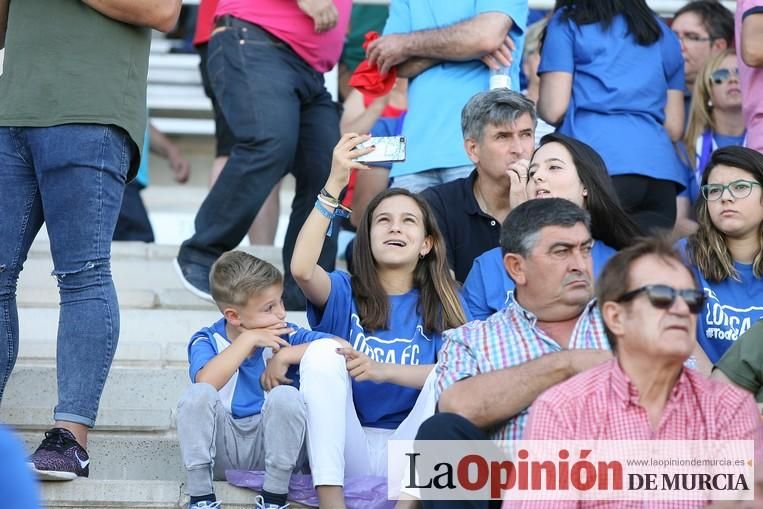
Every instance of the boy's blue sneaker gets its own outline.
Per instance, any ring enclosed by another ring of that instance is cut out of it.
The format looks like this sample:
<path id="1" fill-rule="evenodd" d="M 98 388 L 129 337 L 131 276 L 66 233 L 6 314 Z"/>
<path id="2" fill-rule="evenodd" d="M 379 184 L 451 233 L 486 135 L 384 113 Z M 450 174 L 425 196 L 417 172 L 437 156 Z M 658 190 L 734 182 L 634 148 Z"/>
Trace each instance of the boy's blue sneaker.
<path id="1" fill-rule="evenodd" d="M 44 480 L 65 481 L 72 480 L 78 477 L 88 477 L 90 459 L 85 449 L 81 447 L 71 432 L 63 428 L 53 428 L 45 433 L 45 438 L 29 460 L 30 466 L 39 477 Z"/>

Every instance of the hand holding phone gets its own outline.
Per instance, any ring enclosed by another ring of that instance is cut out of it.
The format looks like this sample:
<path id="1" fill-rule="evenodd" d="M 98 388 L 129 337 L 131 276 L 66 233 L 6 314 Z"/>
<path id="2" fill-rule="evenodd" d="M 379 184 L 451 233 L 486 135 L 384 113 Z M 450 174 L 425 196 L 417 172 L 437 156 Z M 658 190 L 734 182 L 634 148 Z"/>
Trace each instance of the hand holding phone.
<path id="1" fill-rule="evenodd" d="M 371 146 L 375 147 L 373 151 L 357 158 L 354 161 L 366 163 L 393 162 L 400 162 L 405 160 L 406 156 L 406 138 L 403 136 L 387 136 L 385 137 L 373 137 L 363 143 L 358 144 L 356 148 L 363 148 Z"/>

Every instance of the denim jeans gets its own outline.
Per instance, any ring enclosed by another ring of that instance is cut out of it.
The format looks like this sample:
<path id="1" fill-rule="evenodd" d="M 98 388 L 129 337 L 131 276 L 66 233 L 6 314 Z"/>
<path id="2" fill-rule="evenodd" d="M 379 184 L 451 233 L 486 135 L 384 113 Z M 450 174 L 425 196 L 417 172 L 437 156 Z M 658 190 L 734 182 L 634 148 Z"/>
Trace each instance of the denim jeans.
<path id="1" fill-rule="evenodd" d="M 285 271 L 285 299 L 296 287 L 290 275 L 290 263 L 297 235 L 312 209 L 317 195 L 329 175 L 333 148 L 339 138 L 338 111 L 324 85 L 323 75 L 312 68 L 285 44 L 255 25 L 234 18 L 225 29 L 214 34 L 208 45 L 208 72 L 214 95 L 235 138 L 235 143 L 223 171 L 202 204 L 196 216 L 194 235 L 183 243 L 178 257 L 182 261 L 209 267 L 221 254 L 238 246 L 271 190 L 284 175 L 290 172 L 296 177 L 295 196 L 284 243 L 283 260 Z M 333 270 L 336 256 L 336 234 L 325 241 L 319 264 L 328 271 Z"/>
<path id="2" fill-rule="evenodd" d="M 116 349 L 119 331 L 119 310 L 110 268 L 111 240 L 120 207 L 126 176 L 132 157 L 136 155 L 135 145 L 123 130 L 114 126 L 83 124 L 70 124 L 40 128 L 0 128 L 0 283 L 0 398 L 14 366 L 18 351 L 19 329 L 16 301 L 16 283 L 31 244 L 43 223 L 47 226 L 54 269 L 60 295 L 60 310 L 57 339 L 58 404 L 53 419 L 93 426 L 104 384 Z"/>

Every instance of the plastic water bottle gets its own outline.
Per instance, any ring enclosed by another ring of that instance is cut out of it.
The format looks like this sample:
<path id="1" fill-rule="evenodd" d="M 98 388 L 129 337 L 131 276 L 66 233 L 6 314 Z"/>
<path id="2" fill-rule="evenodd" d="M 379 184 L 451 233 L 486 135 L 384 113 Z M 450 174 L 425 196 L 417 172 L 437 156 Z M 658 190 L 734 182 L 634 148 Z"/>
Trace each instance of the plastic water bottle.
<path id="1" fill-rule="evenodd" d="M 510 89 L 511 85 L 510 68 L 507 66 L 502 66 L 498 69 L 490 69 L 489 88 L 490 90 L 499 89 L 503 88 Z"/>

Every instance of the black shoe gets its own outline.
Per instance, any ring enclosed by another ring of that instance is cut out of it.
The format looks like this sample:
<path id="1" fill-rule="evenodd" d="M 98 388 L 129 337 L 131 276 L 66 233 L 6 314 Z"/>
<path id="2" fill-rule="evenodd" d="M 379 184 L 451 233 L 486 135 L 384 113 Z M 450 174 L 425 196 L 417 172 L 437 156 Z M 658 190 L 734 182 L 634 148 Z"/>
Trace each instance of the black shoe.
<path id="1" fill-rule="evenodd" d="M 71 432 L 63 428 L 53 428 L 45 433 L 45 438 L 30 458 L 30 465 L 42 480 L 66 481 L 89 476 L 89 467 L 90 459 L 85 449 L 81 447 Z"/>
<path id="2" fill-rule="evenodd" d="M 210 268 L 200 264 L 184 262 L 178 258 L 174 258 L 173 264 L 185 288 L 198 297 L 207 301 L 214 302 L 210 292 L 209 279 Z"/>

